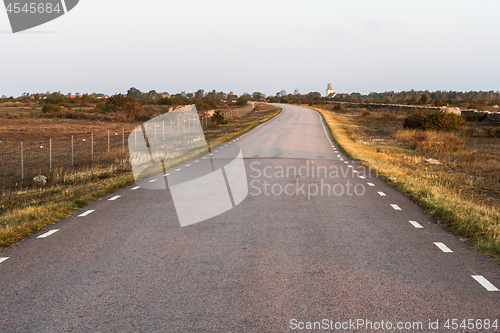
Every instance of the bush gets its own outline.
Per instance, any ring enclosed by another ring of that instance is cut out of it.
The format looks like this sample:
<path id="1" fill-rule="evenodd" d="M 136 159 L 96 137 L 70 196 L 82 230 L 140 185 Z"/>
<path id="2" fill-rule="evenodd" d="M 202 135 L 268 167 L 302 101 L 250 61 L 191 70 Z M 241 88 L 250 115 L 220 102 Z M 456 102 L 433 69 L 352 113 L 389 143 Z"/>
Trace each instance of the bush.
<path id="1" fill-rule="evenodd" d="M 60 109 L 61 108 L 57 105 L 52 104 L 48 103 L 42 107 L 42 111 L 43 113 L 52 112 L 58 112 Z"/>
<path id="2" fill-rule="evenodd" d="M 479 122 L 486 121 L 487 119 L 487 115 L 486 113 L 482 113 L 474 112 L 475 113 L 466 114 L 465 117 L 466 121 L 474 121 Z"/>
<path id="3" fill-rule="evenodd" d="M 404 120 L 403 125 L 404 129 L 419 129 L 426 130 L 449 131 L 455 131 L 459 130 L 465 126 L 466 124 L 461 116 L 441 111 L 436 111 L 432 110 L 423 112 L 422 111 L 418 111 L 411 114 Z"/>
<path id="4" fill-rule="evenodd" d="M 108 98 L 105 104 L 104 111 L 113 110 L 117 110 L 121 109 L 127 104 L 131 102 L 135 102 L 135 99 L 132 97 L 128 97 L 121 94 L 117 94 L 112 96 Z"/>
<path id="5" fill-rule="evenodd" d="M 315 105 L 323 105 L 325 104 L 324 100 L 319 99 L 316 99 L 312 100 L 309 104 L 310 106 Z"/>
<path id="6" fill-rule="evenodd" d="M 222 114 L 218 109 L 212 116 L 211 118 L 212 124 L 226 124 L 229 122 L 225 119 L 224 114 Z"/>
<path id="7" fill-rule="evenodd" d="M 71 109 L 75 106 L 73 104 L 64 102 L 64 103 L 57 104 L 60 106 L 70 110 Z"/>
<path id="8" fill-rule="evenodd" d="M 333 110 L 342 110 L 342 107 L 340 103 L 337 103 L 333 108 Z"/>
<path id="9" fill-rule="evenodd" d="M 371 115 L 371 112 L 369 110 L 365 110 L 361 113 L 361 117 L 367 117 Z"/>
<path id="10" fill-rule="evenodd" d="M 144 110 L 142 108 L 137 102 L 133 101 L 130 102 L 127 102 L 123 107 L 122 109 L 126 120 L 146 121 L 151 119 L 150 115 Z"/>
<path id="11" fill-rule="evenodd" d="M 489 138 L 496 138 L 494 137 L 500 138 L 500 128 L 497 128 L 495 129 L 491 127 L 485 127 L 481 130 L 483 130 L 485 136 Z"/>
<path id="12" fill-rule="evenodd" d="M 388 121 L 392 121 L 397 119 L 397 115 L 393 113 L 388 112 L 384 112 L 382 119 L 383 117 L 383 119 Z"/>

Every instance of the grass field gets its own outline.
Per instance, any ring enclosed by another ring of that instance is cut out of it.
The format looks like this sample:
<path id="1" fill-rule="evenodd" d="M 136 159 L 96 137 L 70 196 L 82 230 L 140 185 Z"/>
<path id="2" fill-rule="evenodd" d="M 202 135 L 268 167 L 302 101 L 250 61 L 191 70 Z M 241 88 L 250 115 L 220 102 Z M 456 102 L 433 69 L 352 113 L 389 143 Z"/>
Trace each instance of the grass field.
<path id="1" fill-rule="evenodd" d="M 43 186 L 29 186 L 5 190 L 1 193 L 0 214 L 0 250 L 19 241 L 73 213 L 79 208 L 84 206 L 134 182 L 129 159 L 125 154 L 117 154 L 115 160 L 107 163 L 84 166 L 75 170 L 62 169 L 54 171 L 51 175 L 47 184 Z M 227 141 L 237 136 L 276 116 L 282 109 L 269 105 L 258 105 L 255 110 L 243 117 L 232 119 L 225 125 L 209 127 L 205 132 L 207 142 L 222 142 Z M 54 124 L 48 123 L 47 126 L 61 126 L 60 123 Z M 100 126 L 100 124 L 90 124 L 87 126 Z M 128 126 L 135 126 L 133 123 Z M 33 124 L 24 126 L 33 126 Z"/>
<path id="2" fill-rule="evenodd" d="M 474 134 L 484 126 L 492 124 L 471 123 L 468 128 L 456 133 L 407 130 L 403 129 L 403 120 L 407 115 L 407 111 L 369 110 L 358 108 L 347 108 L 337 111 L 333 111 L 322 108 L 314 108 L 322 114 L 330 128 L 335 139 L 352 158 L 362 161 L 364 165 L 376 167 L 380 176 L 421 205 L 441 225 L 450 231 L 463 237 L 463 241 L 471 245 L 477 250 L 493 257 L 500 263 L 500 138 L 469 137 L 470 128 L 475 128 Z"/>

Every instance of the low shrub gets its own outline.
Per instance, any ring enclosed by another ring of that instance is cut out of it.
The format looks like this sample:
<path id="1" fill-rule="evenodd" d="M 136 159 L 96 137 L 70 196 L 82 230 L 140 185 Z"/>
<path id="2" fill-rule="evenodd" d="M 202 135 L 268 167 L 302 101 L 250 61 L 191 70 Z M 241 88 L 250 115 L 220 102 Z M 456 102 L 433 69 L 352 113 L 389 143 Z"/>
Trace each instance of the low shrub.
<path id="1" fill-rule="evenodd" d="M 60 106 L 65 108 L 66 109 L 70 110 L 75 106 L 71 103 L 67 103 L 66 102 L 58 104 Z"/>
<path id="2" fill-rule="evenodd" d="M 393 113 L 388 112 L 384 112 L 382 117 L 383 119 L 388 121 L 392 121 L 397 119 L 397 115 Z"/>
<path id="3" fill-rule="evenodd" d="M 220 110 L 217 110 L 212 116 L 211 118 L 212 124 L 226 124 L 229 122 L 225 119 L 224 114 L 221 113 Z"/>
<path id="4" fill-rule="evenodd" d="M 369 110 L 365 110 L 361 113 L 361 117 L 367 117 L 371 115 L 371 112 Z"/>
<path id="5" fill-rule="evenodd" d="M 403 127 L 406 129 L 420 129 L 425 130 L 448 131 L 457 131 L 463 128 L 466 124 L 462 117 L 451 113 L 447 113 L 442 111 L 430 110 L 428 111 L 418 111 L 413 113 L 406 117 L 403 123 Z"/>
<path id="6" fill-rule="evenodd" d="M 47 103 L 42 107 L 42 111 L 43 113 L 52 112 L 56 112 L 60 111 L 60 107 L 58 105 L 50 104 L 52 103 Z"/>

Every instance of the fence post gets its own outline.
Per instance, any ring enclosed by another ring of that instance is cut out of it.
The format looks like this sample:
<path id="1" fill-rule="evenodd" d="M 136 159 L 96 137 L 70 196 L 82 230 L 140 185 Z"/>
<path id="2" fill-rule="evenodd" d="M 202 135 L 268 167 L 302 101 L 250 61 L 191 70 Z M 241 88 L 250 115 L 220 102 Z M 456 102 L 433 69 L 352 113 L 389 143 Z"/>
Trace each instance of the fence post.
<path id="1" fill-rule="evenodd" d="M 22 176 L 22 180 L 24 180 L 24 165 L 23 150 L 23 142 L 21 142 L 21 166 Z"/>
<path id="2" fill-rule="evenodd" d="M 52 142 L 50 137 L 49 139 L 49 170 L 51 173 L 52 165 Z"/>
<path id="3" fill-rule="evenodd" d="M 72 150 L 71 159 L 72 163 L 71 164 L 73 168 L 74 164 L 74 137 L 72 134 L 71 141 L 71 152 Z"/>
<path id="4" fill-rule="evenodd" d="M 94 161 L 94 157 L 93 144 L 93 131 L 91 134 L 91 160 Z"/>

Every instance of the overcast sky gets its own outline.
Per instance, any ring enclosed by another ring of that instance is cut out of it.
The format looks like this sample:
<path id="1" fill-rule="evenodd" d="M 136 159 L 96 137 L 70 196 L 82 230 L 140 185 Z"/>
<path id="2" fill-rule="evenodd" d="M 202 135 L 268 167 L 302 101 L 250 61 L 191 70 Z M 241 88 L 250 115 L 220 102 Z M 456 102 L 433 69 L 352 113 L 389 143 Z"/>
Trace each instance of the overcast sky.
<path id="1" fill-rule="evenodd" d="M 0 94 L 17 96 L 23 93 L 52 91 L 89 93 L 102 92 L 108 94 L 125 93 L 132 85 L 143 91 L 191 92 L 199 89 L 241 93 L 259 91 L 269 95 L 284 90 L 291 92 L 297 88 L 302 93 L 325 90 L 330 81 L 335 91 L 368 93 L 390 90 L 500 90 L 500 0 L 463 1 L 459 0 L 376 0 L 257 0 L 251 1 L 203 0 L 80 0 L 79 4 L 67 14 L 53 21 L 23 33 L 11 34 L 6 10 L 0 7 Z"/>

